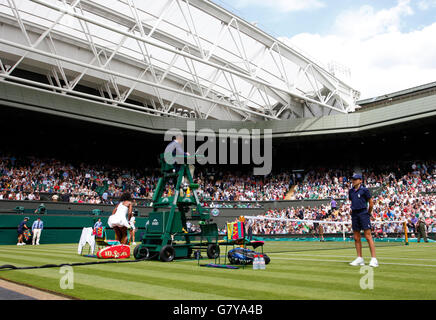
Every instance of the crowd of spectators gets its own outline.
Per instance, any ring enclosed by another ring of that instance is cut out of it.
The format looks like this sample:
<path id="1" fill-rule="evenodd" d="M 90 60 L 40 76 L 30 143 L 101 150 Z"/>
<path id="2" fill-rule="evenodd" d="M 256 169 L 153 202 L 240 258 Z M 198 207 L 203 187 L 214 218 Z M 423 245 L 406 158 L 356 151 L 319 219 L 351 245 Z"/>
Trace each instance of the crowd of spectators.
<path id="1" fill-rule="evenodd" d="M 419 217 L 424 217 L 426 224 L 427 232 L 436 232 L 436 226 L 436 172 L 435 164 L 413 163 L 406 174 L 396 169 L 384 175 L 369 174 L 365 186 L 372 188 L 381 188 L 374 198 L 374 205 L 372 217 L 375 235 L 382 237 L 389 233 L 403 232 L 403 226 L 399 223 L 388 223 L 394 221 L 406 221 L 409 230 L 415 233 L 415 227 Z M 278 218 L 302 220 L 322 220 L 329 223 L 323 224 L 325 233 L 342 233 L 344 227 L 346 232 L 351 232 L 351 225 L 341 223 L 351 221 L 350 211 L 350 202 L 348 196 L 349 185 L 345 184 L 346 176 L 331 175 L 332 170 L 324 176 L 318 178 L 315 173 L 309 173 L 309 184 L 316 185 L 318 190 L 333 190 L 343 192 L 342 200 L 338 206 L 326 205 L 311 207 L 290 208 L 279 210 L 270 210 L 260 217 L 271 218 Z M 301 234 L 313 232 L 313 223 L 267 220 L 256 220 L 253 224 L 253 234 Z M 320 192 L 320 197 L 329 197 L 333 194 L 324 194 Z M 303 188 L 309 191 L 310 187 L 303 184 Z M 333 199 L 331 203 L 337 203 Z M 336 188 L 339 184 L 341 188 Z"/>
<path id="2" fill-rule="evenodd" d="M 151 200 L 154 188 L 159 177 L 159 172 L 155 170 L 145 170 L 123 169 L 107 165 L 71 164 L 54 159 L 44 159 L 32 157 L 22 157 L 18 159 L 9 155 L 1 155 L 0 160 L 0 199 L 37 201 L 41 199 L 41 194 L 50 195 L 52 201 L 58 201 L 74 203 L 111 204 L 127 190 L 132 191 L 133 198 Z M 264 217 L 342 222 L 351 220 L 348 196 L 350 185 L 349 177 L 354 173 L 349 170 L 336 170 L 317 168 L 304 174 L 284 173 L 258 177 L 243 174 L 200 169 L 196 171 L 196 181 L 199 185 L 198 195 L 205 207 L 216 208 L 262 208 L 258 201 L 283 201 L 289 193 L 294 200 L 311 199 L 337 199 L 339 204 L 333 211 L 330 205 L 271 210 L 265 213 Z M 396 231 L 402 226 L 398 224 L 376 224 L 381 221 L 395 221 L 406 220 L 412 232 L 418 216 L 424 215 L 429 231 L 433 231 L 436 225 L 435 195 L 430 194 L 436 192 L 436 163 L 410 163 L 376 168 L 368 168 L 364 171 L 365 185 L 370 188 L 376 188 L 380 190 L 375 198 L 373 217 L 377 234 L 383 234 Z M 253 226 L 253 233 L 267 234 L 306 233 L 311 232 L 313 225 L 297 222 L 288 223 L 273 221 L 258 221 Z M 339 223 L 326 224 L 324 232 L 342 232 L 343 224 Z M 170 195 L 175 186 L 170 184 L 167 188 L 164 196 Z M 345 227 L 348 233 L 351 227 L 348 223 Z M 290 190 L 295 182 L 296 186 Z"/>
<path id="3" fill-rule="evenodd" d="M 221 201 L 276 201 L 285 200 L 290 188 L 290 174 L 283 173 L 266 177 L 260 176 L 252 176 L 235 173 L 225 173 L 207 174 L 200 172 L 197 178 L 200 186 L 199 194 L 204 200 Z"/>
<path id="4" fill-rule="evenodd" d="M 384 167 L 370 168 L 366 168 L 363 172 L 365 179 L 365 185 L 369 188 L 377 188 L 389 185 L 395 186 L 396 189 L 413 188 L 420 188 L 419 192 L 430 192 L 435 189 L 434 185 L 435 177 L 435 163 L 408 163 L 406 164 L 390 164 Z M 321 168 L 308 171 L 303 180 L 296 184 L 291 195 L 291 200 L 300 200 L 327 199 L 331 198 L 340 199 L 346 199 L 348 196 L 348 191 L 350 183 L 349 179 L 353 174 L 353 170 L 329 170 Z"/>
<path id="5" fill-rule="evenodd" d="M 123 192 L 130 190 L 135 198 L 148 198 L 152 192 L 158 176 L 133 170 L 125 170 L 106 165 L 94 166 L 83 164 L 73 165 L 53 159 L 41 159 L 30 157 L 18 159 L 12 156 L 1 156 L 0 161 L 0 199 L 15 200 L 39 200 L 42 194 L 50 194 L 51 200 L 75 203 L 112 204 L 112 199 L 120 197 Z"/>
<path id="6" fill-rule="evenodd" d="M 153 190 L 160 176 L 158 170 L 145 170 L 122 169 L 104 164 L 100 165 L 92 165 L 81 163 L 74 165 L 54 159 L 43 159 L 32 157 L 22 157 L 18 159 L 12 156 L 0 156 L 0 200 L 40 200 L 42 194 L 49 195 L 52 201 L 76 203 L 105 204 L 113 204 L 115 199 L 119 198 L 124 191 L 130 190 L 134 199 L 152 200 Z M 231 207 L 251 208 L 260 206 L 256 204 L 242 204 L 242 202 L 284 200 L 290 188 L 289 174 L 272 175 L 268 177 L 260 177 L 224 172 L 205 173 L 206 170 L 196 170 L 196 181 L 200 186 L 198 192 L 200 200 L 207 201 L 215 201 L 212 207 L 229 207 L 222 203 L 218 204 L 217 201 L 230 201 L 239 202 L 239 204 L 232 204 Z M 171 195 L 174 191 L 174 184 L 169 183 L 163 196 Z"/>
<path id="7" fill-rule="evenodd" d="M 314 222 L 302 222 L 297 220 L 316 220 L 324 222 L 323 227 L 324 233 L 334 233 L 341 234 L 344 230 L 347 234 L 351 232 L 351 226 L 350 205 L 347 200 L 336 209 L 332 211 L 329 205 L 323 205 L 316 207 L 306 207 L 269 210 L 258 218 L 266 218 L 265 220 L 255 220 L 253 224 L 253 234 L 264 234 L 268 235 L 281 234 L 308 234 L 314 231 Z M 376 235 L 382 237 L 389 233 L 403 233 L 404 229 L 402 223 L 388 223 L 395 221 L 406 221 L 409 232 L 415 232 L 415 227 L 418 220 L 419 216 L 424 216 L 427 228 L 427 232 L 436 232 L 436 195 L 424 195 L 411 198 L 406 197 L 387 205 L 383 202 L 386 198 L 381 196 L 376 198 L 374 209 L 371 218 Z M 296 221 L 286 221 L 270 220 L 267 218 L 283 219 L 292 219 Z"/>

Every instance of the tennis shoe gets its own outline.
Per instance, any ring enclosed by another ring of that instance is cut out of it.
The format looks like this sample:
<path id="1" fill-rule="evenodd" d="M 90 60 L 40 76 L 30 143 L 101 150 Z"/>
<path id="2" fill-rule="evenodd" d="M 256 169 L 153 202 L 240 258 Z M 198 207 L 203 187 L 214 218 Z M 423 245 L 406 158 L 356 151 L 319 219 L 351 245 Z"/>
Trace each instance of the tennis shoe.
<path id="1" fill-rule="evenodd" d="M 353 262 L 350 263 L 351 266 L 363 266 L 365 265 L 364 260 L 362 257 L 360 257 L 356 258 Z"/>
<path id="2" fill-rule="evenodd" d="M 371 267 L 377 267 L 379 266 L 378 261 L 376 258 L 372 258 L 369 265 Z"/>

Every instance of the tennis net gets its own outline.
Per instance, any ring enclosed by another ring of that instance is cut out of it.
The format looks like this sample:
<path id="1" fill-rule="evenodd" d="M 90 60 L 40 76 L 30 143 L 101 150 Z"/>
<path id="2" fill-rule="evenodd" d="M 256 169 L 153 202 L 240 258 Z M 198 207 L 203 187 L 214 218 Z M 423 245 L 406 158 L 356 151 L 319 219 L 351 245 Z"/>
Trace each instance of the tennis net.
<path id="1" fill-rule="evenodd" d="M 265 241 L 264 252 L 283 252 L 302 251 L 321 250 L 354 249 L 355 247 L 351 221 L 306 220 L 279 218 L 245 216 L 245 218 L 252 231 L 252 240 Z M 372 224 L 372 234 L 376 247 L 395 246 L 399 246 L 408 244 L 407 226 L 405 221 L 374 221 Z M 364 248 L 369 245 L 362 233 L 362 245 Z"/>

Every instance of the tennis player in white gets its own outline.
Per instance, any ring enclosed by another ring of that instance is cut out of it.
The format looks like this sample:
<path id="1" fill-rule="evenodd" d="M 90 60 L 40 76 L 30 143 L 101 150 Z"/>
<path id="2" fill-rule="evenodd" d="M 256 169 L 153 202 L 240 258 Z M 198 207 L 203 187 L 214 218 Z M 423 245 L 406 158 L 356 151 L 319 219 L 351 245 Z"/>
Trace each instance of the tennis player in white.
<path id="1" fill-rule="evenodd" d="M 133 212 L 133 207 L 131 195 L 130 193 L 125 193 L 121 196 L 119 204 L 115 207 L 111 216 L 109 217 L 108 222 L 109 227 L 113 228 L 115 232 L 117 240 L 122 244 L 127 244 L 127 229 L 131 228 L 129 221 L 133 215 L 132 210 Z"/>

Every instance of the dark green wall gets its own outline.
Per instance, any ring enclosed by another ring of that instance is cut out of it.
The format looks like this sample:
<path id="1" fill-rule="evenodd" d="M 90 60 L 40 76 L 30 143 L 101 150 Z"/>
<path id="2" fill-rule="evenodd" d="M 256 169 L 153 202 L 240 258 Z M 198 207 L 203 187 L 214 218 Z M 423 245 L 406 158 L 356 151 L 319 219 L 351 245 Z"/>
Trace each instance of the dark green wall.
<path id="1" fill-rule="evenodd" d="M 86 220 L 72 220 L 68 223 L 76 223 L 81 228 L 88 225 L 89 221 L 93 221 L 93 217 L 91 213 L 93 209 L 99 209 L 103 212 L 102 216 L 103 221 L 107 221 L 108 216 L 112 213 L 114 206 L 108 205 L 74 204 L 70 203 L 54 202 L 20 201 L 0 200 L 0 230 L 2 225 L 1 218 L 1 214 L 12 214 L 14 207 L 22 207 L 26 209 L 24 215 L 20 214 L 15 216 L 30 216 L 42 202 L 47 209 L 47 214 L 43 216 L 52 218 L 63 216 L 62 221 L 70 221 L 68 218 L 77 219 L 81 218 Z M 329 200 L 304 200 L 302 201 L 274 201 L 258 202 L 263 208 L 219 208 L 220 213 L 219 217 L 213 217 L 213 222 L 217 223 L 219 228 L 225 227 L 226 223 L 233 221 L 240 216 L 255 216 L 264 214 L 268 209 L 278 209 L 290 207 L 313 206 L 319 206 L 323 204 L 329 204 Z M 151 207 L 143 207 L 139 206 L 134 208 L 139 212 L 136 226 L 139 228 L 145 226 L 145 221 L 152 209 Z M 62 227 L 62 222 L 54 221 L 54 226 L 58 227 L 58 223 Z M 228 204 L 238 205 L 238 202 L 225 202 Z M 15 227 L 19 222 L 15 223 Z"/>
<path id="2" fill-rule="evenodd" d="M 107 226 L 107 220 L 112 211 L 115 206 L 104 205 L 76 204 L 57 202 L 44 202 L 47 209 L 47 214 L 41 216 L 44 223 L 44 229 L 41 236 L 40 244 L 74 243 L 78 243 L 80 238 L 81 232 L 84 227 L 93 227 L 96 217 L 91 214 L 93 209 L 100 209 L 103 213 L 101 217 L 104 226 Z M 0 200 L 0 245 L 12 245 L 17 243 L 17 227 L 24 217 L 29 217 L 28 227 L 31 228 L 32 223 L 36 220 L 37 216 L 31 213 L 43 202 L 27 201 L 18 201 Z M 319 206 L 323 204 L 328 204 L 330 200 L 308 200 L 304 201 L 289 201 L 259 202 L 263 208 L 250 209 L 238 208 L 219 208 L 220 213 L 219 217 L 213 217 L 213 222 L 217 223 L 219 228 L 223 228 L 227 222 L 233 221 L 240 216 L 252 216 L 261 215 L 270 209 L 277 209 L 289 207 L 314 206 Z M 137 226 L 136 240 L 140 240 L 141 231 L 143 232 L 148 215 L 152 208 L 148 207 L 136 207 L 139 212 L 139 217 L 136 217 L 136 228 Z M 20 214 L 13 213 L 15 207 L 25 207 L 25 214 Z M 109 239 L 115 239 L 114 230 L 108 229 L 107 234 Z"/>
<path id="3" fill-rule="evenodd" d="M 44 229 L 42 232 L 40 242 L 42 244 L 77 243 L 79 242 L 82 230 L 85 227 L 93 227 L 96 218 L 93 216 L 56 216 L 42 215 L 41 218 L 44 223 Z M 38 216 L 34 215 L 26 215 L 0 214 L 0 245 L 12 245 L 17 243 L 17 227 L 23 220 L 25 216 L 29 217 L 30 219 L 27 224 L 29 229 Z M 139 240 L 141 232 L 143 232 L 147 218 L 136 217 L 136 225 L 138 229 L 136 233 L 137 237 L 135 237 Z M 107 235 L 109 239 L 114 239 L 115 237 L 113 230 L 109 229 L 107 231 Z M 101 217 L 104 226 L 107 226 L 107 221 L 108 217 Z"/>

